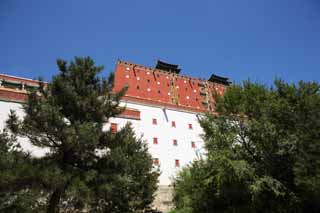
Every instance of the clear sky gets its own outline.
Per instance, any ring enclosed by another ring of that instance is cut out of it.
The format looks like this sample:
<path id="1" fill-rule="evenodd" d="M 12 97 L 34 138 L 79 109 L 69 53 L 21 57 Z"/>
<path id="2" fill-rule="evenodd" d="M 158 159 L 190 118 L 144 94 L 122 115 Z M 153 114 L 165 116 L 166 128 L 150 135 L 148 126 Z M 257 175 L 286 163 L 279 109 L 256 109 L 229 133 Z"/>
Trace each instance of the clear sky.
<path id="1" fill-rule="evenodd" d="M 238 82 L 249 78 L 255 81 L 268 84 L 272 83 L 274 78 L 278 77 L 290 82 L 296 82 L 300 80 L 320 82 L 320 0 L 162 0 L 54 0 L 50 1 L 38 0 L 0 0 L 0 73 L 32 78 L 41 76 L 48 80 L 57 72 L 55 61 L 58 57 L 69 60 L 76 56 L 91 56 L 97 64 L 105 66 L 104 76 L 114 69 L 117 59 L 121 59 L 148 66 L 154 66 L 157 59 L 180 65 L 184 74 L 207 79 L 212 73 L 228 77 L 233 81 Z"/>

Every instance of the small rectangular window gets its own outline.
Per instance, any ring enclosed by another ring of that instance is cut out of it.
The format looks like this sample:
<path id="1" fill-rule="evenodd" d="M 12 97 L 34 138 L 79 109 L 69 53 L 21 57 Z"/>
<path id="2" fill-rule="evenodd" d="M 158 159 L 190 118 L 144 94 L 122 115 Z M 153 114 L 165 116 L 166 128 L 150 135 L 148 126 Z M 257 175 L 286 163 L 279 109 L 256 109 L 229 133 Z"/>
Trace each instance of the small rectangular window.
<path id="1" fill-rule="evenodd" d="M 153 161 L 153 165 L 155 166 L 159 166 L 159 159 L 158 158 L 154 158 Z"/>
<path id="2" fill-rule="evenodd" d="M 176 125 L 175 121 L 173 121 L 171 122 L 172 126 L 172 127 L 176 127 Z"/>
<path id="3" fill-rule="evenodd" d="M 118 125 L 115 123 L 111 123 L 110 129 L 112 133 L 116 133 L 118 129 Z"/>
<path id="4" fill-rule="evenodd" d="M 153 118 L 152 121 L 153 125 L 157 125 L 157 119 Z"/>
<path id="5" fill-rule="evenodd" d="M 191 142 L 191 146 L 192 148 L 196 148 L 196 146 L 195 142 Z"/>
<path id="6" fill-rule="evenodd" d="M 178 143 L 176 139 L 173 140 L 173 145 L 176 146 L 178 145 Z"/>
<path id="7" fill-rule="evenodd" d="M 180 167 L 180 164 L 179 159 L 175 159 L 175 167 Z"/>
<path id="8" fill-rule="evenodd" d="M 189 129 L 193 129 L 192 124 L 190 122 L 188 125 Z"/>
<path id="9" fill-rule="evenodd" d="M 154 137 L 153 140 L 153 144 L 158 144 L 158 138 Z"/>

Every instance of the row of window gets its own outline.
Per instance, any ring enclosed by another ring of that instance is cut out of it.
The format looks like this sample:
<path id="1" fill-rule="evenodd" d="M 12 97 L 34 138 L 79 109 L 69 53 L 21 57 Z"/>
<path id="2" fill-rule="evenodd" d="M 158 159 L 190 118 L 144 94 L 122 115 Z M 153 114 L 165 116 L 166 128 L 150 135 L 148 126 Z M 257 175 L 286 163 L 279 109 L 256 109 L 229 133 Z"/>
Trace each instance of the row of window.
<path id="1" fill-rule="evenodd" d="M 195 85 L 195 82 L 194 81 L 190 81 L 189 79 L 187 80 L 182 81 L 185 83 L 183 84 L 187 84 L 187 82 L 188 82 L 193 85 Z M 130 78 L 128 71 L 130 71 L 130 68 L 128 67 L 126 67 L 126 73 L 127 73 L 125 77 L 128 78 Z M 135 71 L 139 73 L 140 73 L 140 69 L 136 69 L 132 71 L 136 72 Z M 198 86 L 202 86 L 204 82 L 200 82 L 199 81 Z M 177 82 L 179 79 L 176 77 L 173 79 Z M 160 78 L 160 75 L 158 74 L 155 75 L 157 76 L 155 77 Z M 152 74 L 148 71 L 147 70 L 147 75 L 148 75 Z M 140 80 L 140 78 L 138 75 L 137 80 Z M 169 79 L 169 76 L 166 76 L 166 79 Z M 150 82 L 150 79 L 147 79 L 148 82 Z M 133 75 L 136 76 L 136 74 Z"/>
<path id="2" fill-rule="evenodd" d="M 115 123 L 111 123 L 111 130 L 114 130 L 112 131 L 117 132 L 117 124 Z M 157 125 L 157 119 L 153 118 L 152 120 L 152 124 L 155 125 Z M 174 128 L 176 127 L 176 123 L 175 121 L 171 121 L 171 127 L 175 127 Z M 191 123 L 189 123 L 188 126 L 189 129 L 193 129 L 193 127 Z"/>
<path id="3" fill-rule="evenodd" d="M 115 123 L 111 123 L 110 129 L 112 133 L 116 133 L 118 130 L 118 125 Z M 153 144 L 157 145 L 158 143 L 158 139 L 159 138 L 155 137 L 153 139 Z M 172 140 L 174 146 L 178 146 L 178 141 L 175 139 Z M 196 146 L 195 142 L 191 142 L 191 146 L 192 148 L 196 148 Z M 175 123 L 174 124 L 175 126 Z"/>
<path id="4" fill-rule="evenodd" d="M 152 124 L 155 125 L 157 125 L 157 119 L 155 118 L 152 119 Z M 175 127 L 174 128 L 176 127 L 176 122 L 175 121 L 171 121 L 171 127 Z M 191 123 L 189 123 L 188 126 L 189 129 L 193 129 L 193 127 Z"/>
<path id="5" fill-rule="evenodd" d="M 195 89 L 191 90 L 194 92 L 192 93 L 197 93 L 197 90 Z M 140 85 L 137 85 L 136 89 L 137 87 L 138 91 L 140 89 Z M 179 89 L 180 87 L 178 85 L 174 88 Z M 185 91 L 188 91 L 188 89 L 189 88 L 185 87 Z M 167 87 L 169 87 L 170 86 L 168 82 Z M 160 85 L 160 82 L 157 82 L 158 85 Z M 148 84 L 150 81 L 151 80 L 148 80 Z M 150 91 L 152 90 L 148 90 L 146 91 Z M 200 92 L 201 94 L 201 91 Z"/>
<path id="6" fill-rule="evenodd" d="M 110 128 L 112 133 L 116 133 L 118 128 L 118 125 L 115 123 L 111 123 L 111 127 Z M 157 125 L 157 119 L 153 118 L 152 123 L 154 124 L 152 125 Z M 176 126 L 176 125 L 175 121 L 172 121 L 171 124 L 171 126 L 175 128 Z M 193 129 L 193 127 L 191 123 L 189 123 L 188 126 L 189 129 Z"/>
<path id="7" fill-rule="evenodd" d="M 153 165 L 155 166 L 159 166 L 160 164 L 159 158 L 154 158 L 153 161 Z M 175 161 L 175 167 L 180 167 L 180 163 L 179 159 L 175 159 L 174 163 Z"/>
<path id="8" fill-rule="evenodd" d="M 153 139 L 153 144 L 157 145 L 158 143 L 158 139 L 159 138 L 155 137 Z M 174 146 L 178 146 L 178 141 L 175 139 L 172 140 Z M 191 142 L 191 146 L 192 148 L 196 148 L 196 146 L 195 142 Z"/>

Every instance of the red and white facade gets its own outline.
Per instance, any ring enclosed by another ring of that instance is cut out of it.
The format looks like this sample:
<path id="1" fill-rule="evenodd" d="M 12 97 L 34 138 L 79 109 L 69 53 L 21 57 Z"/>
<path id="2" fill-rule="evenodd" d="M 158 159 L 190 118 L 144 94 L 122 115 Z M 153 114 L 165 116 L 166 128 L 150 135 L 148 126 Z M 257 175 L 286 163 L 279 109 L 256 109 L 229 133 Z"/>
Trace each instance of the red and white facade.
<path id="1" fill-rule="evenodd" d="M 130 121 L 137 135 L 142 136 L 149 146 L 149 150 L 154 160 L 154 165 L 160 167 L 161 174 L 159 181 L 159 185 L 170 185 L 172 179 L 180 168 L 186 165 L 203 153 L 203 141 L 201 137 L 202 129 L 199 124 L 198 119 L 206 112 L 214 113 L 215 106 L 214 93 L 223 94 L 227 84 L 210 81 L 206 81 L 182 75 L 172 72 L 148 67 L 122 61 L 118 61 L 115 70 L 115 82 L 114 91 L 120 91 L 124 86 L 128 86 L 128 90 L 122 99 L 121 104 L 132 110 L 136 110 L 136 116 L 124 118 L 112 118 L 109 123 L 120 128 Z"/>
<path id="2" fill-rule="evenodd" d="M 121 106 L 126 106 L 126 110 L 122 114 L 115 118 L 111 118 L 105 128 L 116 132 L 128 122 L 132 124 L 137 136 L 141 136 L 147 143 L 151 154 L 154 160 L 154 166 L 159 166 L 161 173 L 159 180 L 159 185 L 170 185 L 171 179 L 180 168 L 188 164 L 203 152 L 203 142 L 201 137 L 202 131 L 198 121 L 199 117 L 206 112 L 214 113 L 215 103 L 213 95 L 216 92 L 222 95 L 227 85 L 218 81 L 207 81 L 181 75 L 177 73 L 159 69 L 151 68 L 135 64 L 122 61 L 118 61 L 115 70 L 115 79 L 114 92 L 118 91 L 128 85 L 128 89 L 121 101 Z M 32 80 L 0 74 L 0 128 L 2 129 L 11 109 L 17 110 L 18 115 L 23 116 L 22 107 L 21 103 L 25 101 L 27 97 L 28 90 L 39 85 L 39 82 Z M 35 149 L 22 138 L 22 146 L 37 156 L 43 155 L 46 150 Z"/>

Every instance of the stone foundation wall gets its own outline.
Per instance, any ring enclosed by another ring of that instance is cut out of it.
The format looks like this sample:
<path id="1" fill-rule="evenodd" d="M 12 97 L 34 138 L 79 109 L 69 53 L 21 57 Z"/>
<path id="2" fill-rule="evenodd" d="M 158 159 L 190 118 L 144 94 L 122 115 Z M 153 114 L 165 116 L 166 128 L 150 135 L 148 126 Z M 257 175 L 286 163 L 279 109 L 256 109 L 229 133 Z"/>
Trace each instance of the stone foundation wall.
<path id="1" fill-rule="evenodd" d="M 173 201 L 172 203 L 173 195 L 173 188 L 170 186 L 160 185 L 159 187 L 158 185 L 158 190 L 157 190 L 153 206 L 164 213 L 166 213 L 170 211 L 173 207 Z"/>

